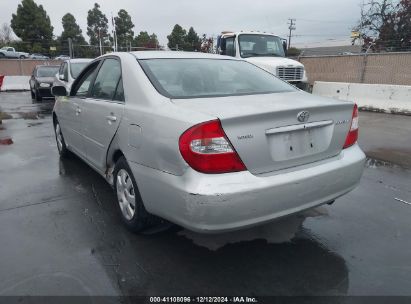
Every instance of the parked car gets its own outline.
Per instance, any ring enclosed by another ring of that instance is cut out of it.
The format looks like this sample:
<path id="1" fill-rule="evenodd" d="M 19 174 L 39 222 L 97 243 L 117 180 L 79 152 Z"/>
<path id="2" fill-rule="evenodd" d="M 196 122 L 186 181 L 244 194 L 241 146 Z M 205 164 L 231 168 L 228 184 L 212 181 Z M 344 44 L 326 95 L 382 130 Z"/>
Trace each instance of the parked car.
<path id="1" fill-rule="evenodd" d="M 88 65 L 77 78 L 68 95 L 64 86 L 56 86 L 51 90 L 55 96 L 67 96 L 56 101 L 53 116 L 58 151 L 64 158 L 71 150 L 103 176 L 114 187 L 122 220 L 132 231 L 140 231 L 150 225 L 155 215 L 195 231 L 211 233 L 234 230 L 264 223 L 333 201 L 356 187 L 363 172 L 365 156 L 357 144 L 358 130 L 358 110 L 354 103 L 328 99 L 306 93 L 281 80 L 264 70 L 246 61 L 225 56 L 198 53 L 145 51 L 132 53 L 114 53 L 97 58 Z"/>
<path id="2" fill-rule="evenodd" d="M 30 55 L 29 58 L 32 59 L 48 60 L 51 58 L 47 56 L 42 54 L 41 54 L 34 53 Z"/>
<path id="3" fill-rule="evenodd" d="M 55 60 L 69 60 L 70 58 L 70 56 L 64 55 L 60 55 L 56 57 L 55 56 Z"/>
<path id="4" fill-rule="evenodd" d="M 24 59 L 29 57 L 29 54 L 24 52 L 17 52 L 14 47 L 9 47 L 5 46 L 0 49 L 0 58 L 15 58 Z"/>
<path id="5" fill-rule="evenodd" d="M 54 80 L 55 74 L 59 71 L 60 66 L 52 65 L 39 65 L 34 68 L 31 77 L 29 81 L 32 99 L 38 101 L 42 101 L 43 98 L 48 97 L 53 97 L 51 94 L 51 88 Z"/>
<path id="6" fill-rule="evenodd" d="M 73 82 L 78 76 L 81 72 L 92 60 L 93 59 L 82 59 L 78 58 L 80 59 L 70 59 L 63 62 L 60 67 L 59 71 L 56 75 L 55 77 L 54 85 L 61 85 L 65 86 L 66 90 L 69 91 Z"/>

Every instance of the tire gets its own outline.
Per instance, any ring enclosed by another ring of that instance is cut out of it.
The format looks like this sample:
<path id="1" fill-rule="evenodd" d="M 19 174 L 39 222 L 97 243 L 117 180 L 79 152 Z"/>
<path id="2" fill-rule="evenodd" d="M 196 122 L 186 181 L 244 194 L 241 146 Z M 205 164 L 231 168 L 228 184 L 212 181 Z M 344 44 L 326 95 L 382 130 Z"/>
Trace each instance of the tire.
<path id="1" fill-rule="evenodd" d="M 55 134 L 58 151 L 61 158 L 66 158 L 68 157 L 70 152 L 69 151 L 67 148 L 61 129 L 60 125 L 57 119 L 57 117 L 54 124 L 54 126 Z"/>
<path id="2" fill-rule="evenodd" d="M 42 101 L 42 97 L 41 96 L 37 90 L 35 90 L 34 96 L 35 94 L 35 99 L 37 102 L 41 102 Z"/>
<path id="3" fill-rule="evenodd" d="M 128 229 L 135 233 L 141 232 L 151 226 L 155 223 L 155 217 L 147 212 L 142 201 L 135 179 L 129 166 L 124 156 L 122 156 L 116 163 L 114 173 L 113 171 L 114 183 L 114 190 L 117 197 L 119 212 L 123 222 Z"/>
<path id="4" fill-rule="evenodd" d="M 23 55 L 22 55 L 18 58 L 23 59 L 27 58 Z"/>
<path id="5" fill-rule="evenodd" d="M 0 53 L 0 58 L 5 58 L 5 55 L 2 53 Z"/>

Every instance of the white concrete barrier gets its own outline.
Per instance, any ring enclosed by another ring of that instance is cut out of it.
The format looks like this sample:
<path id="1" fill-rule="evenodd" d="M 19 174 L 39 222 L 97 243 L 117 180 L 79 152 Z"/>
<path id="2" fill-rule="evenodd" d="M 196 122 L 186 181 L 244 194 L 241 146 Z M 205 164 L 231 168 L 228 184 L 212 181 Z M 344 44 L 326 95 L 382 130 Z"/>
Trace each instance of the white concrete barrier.
<path id="1" fill-rule="evenodd" d="M 372 84 L 345 83 L 335 82 L 322 82 L 318 81 L 314 83 L 313 94 L 328 97 L 356 102 L 360 108 L 373 111 L 404 114 L 411 114 L 411 86 L 394 85 Z"/>
<path id="2" fill-rule="evenodd" d="M 4 76 L 3 83 L 0 89 L 2 91 L 23 91 L 30 90 L 30 87 L 29 82 L 30 76 Z"/>

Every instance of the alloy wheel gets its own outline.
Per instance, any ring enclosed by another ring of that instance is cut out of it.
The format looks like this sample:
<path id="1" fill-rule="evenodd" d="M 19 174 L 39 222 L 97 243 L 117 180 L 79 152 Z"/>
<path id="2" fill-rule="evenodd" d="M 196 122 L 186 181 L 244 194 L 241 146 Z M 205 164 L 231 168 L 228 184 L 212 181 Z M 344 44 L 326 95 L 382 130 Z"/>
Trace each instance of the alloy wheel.
<path id="1" fill-rule="evenodd" d="M 125 169 L 122 169 L 117 173 L 116 186 L 118 202 L 123 215 L 127 220 L 131 220 L 134 216 L 136 211 L 136 206 L 134 186 L 131 177 Z"/>

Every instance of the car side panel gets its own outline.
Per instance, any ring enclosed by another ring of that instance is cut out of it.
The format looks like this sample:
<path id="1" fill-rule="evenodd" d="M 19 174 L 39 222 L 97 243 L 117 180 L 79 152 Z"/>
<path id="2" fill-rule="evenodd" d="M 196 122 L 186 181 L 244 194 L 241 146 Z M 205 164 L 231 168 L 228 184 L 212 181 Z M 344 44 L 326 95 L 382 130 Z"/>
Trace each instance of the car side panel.
<path id="1" fill-rule="evenodd" d="M 211 116 L 183 109 L 175 105 L 167 98 L 159 94 L 152 85 L 138 63 L 135 57 L 130 54 L 124 54 L 122 58 L 123 82 L 125 97 L 125 108 L 123 117 L 116 135 L 111 144 L 107 156 L 108 167 L 114 166 L 112 156 L 116 150 L 121 150 L 129 163 L 133 162 L 171 174 L 182 175 L 188 166 L 181 156 L 178 145 L 179 138 L 183 132 L 193 125 L 208 120 L 212 120 Z"/>
<path id="2" fill-rule="evenodd" d="M 105 171 L 106 167 L 106 157 L 108 149 L 113 138 L 116 133 L 124 112 L 124 103 L 111 101 L 99 100 L 88 98 L 83 101 L 83 107 L 84 113 L 83 118 L 83 126 L 81 133 L 83 134 L 87 160 L 100 171 Z"/>
<path id="3" fill-rule="evenodd" d="M 67 145 L 68 145 L 69 149 L 75 152 L 81 156 L 85 158 L 86 153 L 85 152 L 84 140 L 82 134 L 81 134 L 83 114 L 83 99 L 75 97 L 67 98 L 69 97 L 59 97 L 57 103 L 59 104 L 56 113 L 61 126 L 63 135 Z"/>

